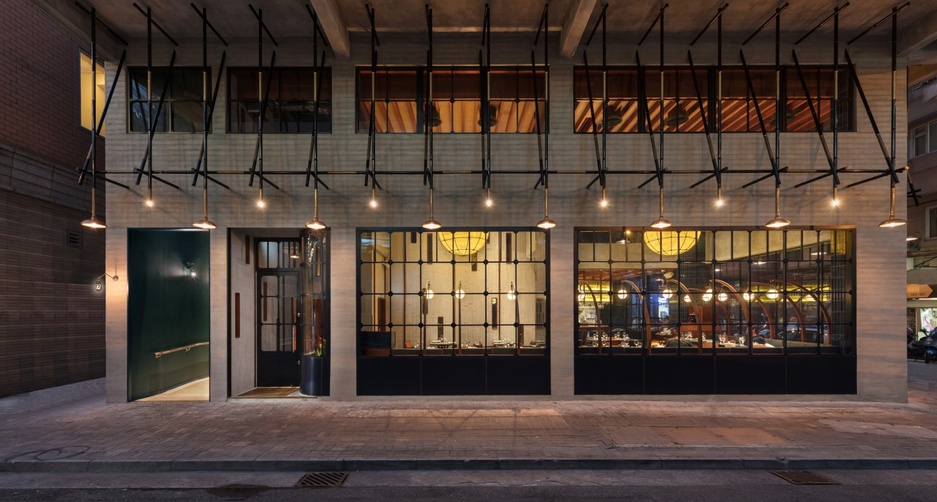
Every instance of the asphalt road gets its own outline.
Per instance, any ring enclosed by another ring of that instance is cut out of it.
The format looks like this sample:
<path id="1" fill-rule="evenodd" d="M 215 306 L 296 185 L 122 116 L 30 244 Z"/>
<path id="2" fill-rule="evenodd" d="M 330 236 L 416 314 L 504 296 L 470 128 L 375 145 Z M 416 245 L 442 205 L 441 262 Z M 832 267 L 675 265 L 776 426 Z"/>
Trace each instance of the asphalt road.
<path id="1" fill-rule="evenodd" d="M 734 500 L 757 501 L 841 501 L 845 502 L 888 501 L 934 501 L 937 487 L 937 471 L 861 470 L 813 471 L 835 485 L 794 485 L 770 472 L 761 470 L 730 471 L 708 470 L 680 471 L 570 471 L 374 471 L 350 473 L 343 486 L 331 488 L 292 488 L 302 473 L 226 473 L 57 475 L 56 474 L 0 474 L 0 486 L 31 484 L 32 488 L 0 488 L 0 501 L 57 501 L 80 502 L 103 501 L 222 501 L 281 502 L 319 500 L 369 500 L 408 501 L 441 500 L 483 500 L 487 502 L 527 500 L 614 500 L 727 502 Z M 147 484 L 163 488 L 127 488 Z"/>

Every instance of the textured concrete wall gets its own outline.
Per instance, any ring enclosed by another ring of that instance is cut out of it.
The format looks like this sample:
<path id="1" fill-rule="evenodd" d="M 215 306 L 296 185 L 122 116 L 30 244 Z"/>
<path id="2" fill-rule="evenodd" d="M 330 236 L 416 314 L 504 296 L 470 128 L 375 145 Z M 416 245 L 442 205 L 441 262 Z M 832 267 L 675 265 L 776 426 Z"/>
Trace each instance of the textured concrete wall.
<path id="1" fill-rule="evenodd" d="M 427 191 L 418 176 L 385 176 L 387 171 L 420 170 L 423 164 L 423 135 L 384 135 L 377 138 L 379 210 L 368 210 L 369 190 L 362 185 L 368 135 L 355 132 L 355 65 L 368 64 L 366 41 L 355 38 L 351 60 L 331 60 L 333 79 L 333 134 L 321 136 L 319 163 L 331 190 L 320 190 L 320 216 L 332 229 L 332 399 L 354 398 L 357 227 L 418 227 L 428 214 Z M 830 183 L 825 181 L 795 189 L 793 185 L 816 175 L 789 173 L 783 176 L 781 212 L 797 226 L 844 226 L 857 228 L 857 327 L 859 362 L 859 399 L 900 401 L 906 398 L 903 333 L 904 315 L 904 229 L 879 229 L 878 225 L 888 215 L 888 180 L 884 178 L 841 192 L 843 207 L 830 209 Z M 582 173 L 550 177 L 550 214 L 560 225 L 551 232 L 551 351 L 553 396 L 572 396 L 573 307 L 573 228 L 579 226 L 646 226 L 657 216 L 656 184 L 637 188 L 649 175 L 613 175 L 608 178 L 609 209 L 598 208 L 598 189 L 586 190 L 595 165 L 592 136 L 572 134 L 572 60 L 556 59 L 551 63 L 551 125 L 549 160 L 551 169 Z M 538 169 L 537 140 L 534 135 L 501 135 L 492 138 L 494 208 L 485 209 L 480 176 L 439 174 L 436 178 L 435 217 L 445 225 L 531 227 L 543 216 L 543 190 L 532 190 L 537 175 L 497 174 L 502 169 Z M 771 180 L 742 188 L 761 174 L 728 173 L 724 179 L 726 207 L 714 207 L 715 183 L 689 188 L 705 175 L 678 172 L 705 170 L 711 165 L 703 134 L 667 135 L 664 165 L 675 173 L 666 177 L 666 216 L 680 227 L 760 227 L 775 214 Z M 301 175 L 270 175 L 282 190 L 266 189 L 267 210 L 256 209 L 257 184 L 248 188 L 246 175 L 219 175 L 232 189 L 210 186 L 209 216 L 220 226 L 213 234 L 213 273 L 226 274 L 215 265 L 223 256 L 225 229 L 300 229 L 312 214 L 312 192 Z M 154 182 L 157 207 L 149 209 L 143 206 L 145 188 L 109 189 L 108 221 L 112 228 L 189 226 L 201 216 L 200 188 L 189 187 L 189 174 L 160 175 L 182 186 L 180 191 Z M 867 45 L 852 50 L 875 116 L 887 135 L 889 128 L 891 75 L 886 47 Z M 243 171 L 249 169 L 257 137 L 224 133 L 225 109 L 218 108 L 210 148 L 210 170 Z M 840 164 L 859 170 L 883 170 L 885 166 L 876 139 L 861 107 L 856 108 L 858 132 L 840 134 Z M 309 150 L 308 135 L 272 135 L 264 138 L 265 170 L 303 172 Z M 437 135 L 435 141 L 437 171 L 477 169 L 481 161 L 477 135 Z M 155 138 L 154 170 L 191 169 L 196 163 L 201 139 L 198 135 L 162 134 Z M 724 165 L 731 170 L 771 170 L 760 134 L 727 134 L 724 139 Z M 608 138 L 609 169 L 653 169 L 653 158 L 646 135 L 618 135 Z M 782 134 L 781 165 L 796 169 L 826 169 L 822 146 L 814 133 Z M 110 164 L 127 171 L 143 157 L 146 136 L 127 134 L 124 113 L 108 123 Z M 425 49 L 422 36 L 415 41 L 382 36 L 380 63 L 422 65 Z M 439 64 L 471 64 L 477 60 L 476 41 L 452 35 L 437 36 L 435 60 Z M 108 303 L 109 357 L 119 365 L 125 298 L 112 290 Z M 498 36 L 496 64 L 529 64 L 531 39 Z M 277 65 L 310 65 L 308 41 L 283 41 L 277 51 Z M 256 46 L 241 40 L 228 47 L 229 66 L 256 65 Z M 755 42 L 744 48 L 751 64 L 772 64 L 774 45 Z M 802 63 L 826 63 L 830 58 L 827 43 L 797 49 Z M 609 63 L 632 65 L 634 46 L 617 45 L 609 51 Z M 180 65 L 199 64 L 200 47 L 185 43 L 179 50 Z M 121 401 L 123 381 L 117 372 L 108 382 L 108 399 Z M 126 236 L 114 231 L 109 233 L 108 253 L 122 254 Z M 697 65 L 715 62 L 712 45 L 693 49 Z M 226 318 L 213 319 L 213 344 L 230 329 Z M 667 58 L 674 63 L 684 62 L 687 46 L 671 45 Z M 138 41 L 131 46 L 131 64 L 141 64 L 144 46 Z M 119 85 L 113 106 L 126 110 L 126 85 Z M 170 48 L 158 47 L 154 54 L 158 64 L 168 61 Z M 898 109 L 899 137 L 905 137 L 905 107 Z M 726 44 L 727 63 L 734 63 L 739 46 Z M 656 48 L 644 47 L 643 61 L 655 60 Z M 845 184 L 869 175 L 843 174 Z M 220 47 L 210 48 L 210 61 L 219 61 Z M 225 303 L 226 291 L 213 296 L 217 304 Z M 131 182 L 131 174 L 113 174 L 120 181 Z M 897 165 L 905 165 L 904 150 L 899 148 Z M 213 289 L 226 278 L 212 276 Z M 226 100 L 226 87 L 221 85 L 220 104 Z M 213 359 L 213 379 L 219 376 Z M 906 214 L 901 203 L 897 215 Z"/>
<path id="2" fill-rule="evenodd" d="M 31 2 L 24 0 L 4 1 L 0 25 L 0 153 L 0 301 L 0 397 L 104 376 L 104 294 L 94 291 L 95 278 L 104 272 L 104 233 L 87 230 L 80 225 L 90 210 L 90 183 L 78 186 L 76 168 L 80 166 L 90 145 L 91 134 L 80 125 L 80 51 L 85 45 Z M 98 168 L 104 166 L 104 140 L 99 140 Z M 81 241 L 79 247 L 69 246 L 67 237 L 70 232 Z M 104 190 L 98 192 L 98 206 L 104 211 Z M 119 283 L 107 281 L 107 288 L 119 287 Z"/>

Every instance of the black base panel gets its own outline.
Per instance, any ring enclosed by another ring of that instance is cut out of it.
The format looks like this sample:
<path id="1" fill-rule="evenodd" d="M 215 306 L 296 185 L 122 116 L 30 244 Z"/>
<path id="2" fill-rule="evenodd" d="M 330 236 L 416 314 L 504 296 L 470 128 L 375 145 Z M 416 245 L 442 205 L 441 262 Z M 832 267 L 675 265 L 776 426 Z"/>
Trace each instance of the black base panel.
<path id="1" fill-rule="evenodd" d="M 792 394 L 857 394 L 856 360 L 854 357 L 833 356 L 829 357 L 820 356 L 800 357 L 788 357 L 788 392 Z"/>
<path id="2" fill-rule="evenodd" d="M 357 357 L 357 395 L 366 396 L 420 395 L 420 358 L 416 357 Z"/>
<path id="3" fill-rule="evenodd" d="M 485 357 L 470 357 L 440 356 L 438 357 L 422 357 L 422 395 L 485 395 Z"/>
<path id="4" fill-rule="evenodd" d="M 643 383 L 644 361 L 641 356 L 618 356 L 597 355 L 577 357 L 574 363 L 575 395 L 612 395 L 643 394 Z"/>
<path id="5" fill-rule="evenodd" d="M 487 395 L 547 395 L 551 394 L 550 369 L 550 358 L 544 357 L 505 356 L 507 357 L 486 357 L 487 369 Z"/>
<path id="6" fill-rule="evenodd" d="M 764 356 L 715 357 L 716 394 L 751 394 L 755 395 L 784 394 L 786 390 L 785 358 L 781 356 L 763 355 Z"/>
<path id="7" fill-rule="evenodd" d="M 645 362 L 645 393 L 650 394 L 670 395 L 677 394 L 714 394 L 714 357 L 705 355 L 695 356 L 647 356 Z"/>

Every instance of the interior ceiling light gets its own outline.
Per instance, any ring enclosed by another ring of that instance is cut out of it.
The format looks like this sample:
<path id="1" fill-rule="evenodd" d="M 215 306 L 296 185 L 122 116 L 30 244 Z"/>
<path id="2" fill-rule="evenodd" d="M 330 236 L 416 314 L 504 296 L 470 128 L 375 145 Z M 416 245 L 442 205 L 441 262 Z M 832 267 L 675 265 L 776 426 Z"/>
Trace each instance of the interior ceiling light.
<path id="1" fill-rule="evenodd" d="M 682 106 L 678 105 L 668 113 L 666 119 L 666 125 L 672 127 L 680 125 L 688 121 L 688 115 L 685 109 Z"/>
<path id="2" fill-rule="evenodd" d="M 895 217 L 895 210 L 896 188 L 894 183 L 891 183 L 890 188 L 890 207 L 889 218 L 879 224 L 880 227 L 885 228 L 892 228 L 905 225 L 907 224 L 906 220 Z"/>
<path id="3" fill-rule="evenodd" d="M 477 253 L 484 248 L 487 241 L 488 235 L 486 232 L 471 232 L 462 231 L 458 232 L 439 232 L 437 235 L 440 242 L 452 255 L 469 256 Z"/>
<path id="4" fill-rule="evenodd" d="M 489 104 L 488 110 L 489 124 L 489 128 L 496 126 L 498 122 L 497 118 L 498 112 L 498 106 L 494 104 Z M 479 126 L 483 125 L 483 117 L 479 117 L 478 124 Z"/>
<path id="5" fill-rule="evenodd" d="M 771 228 L 782 228 L 790 225 L 790 221 L 786 219 L 781 217 L 780 210 L 780 185 L 776 184 L 775 191 L 775 217 L 767 223 L 766 222 L 766 227 Z"/>
<path id="6" fill-rule="evenodd" d="M 643 243 L 654 253 L 663 256 L 676 256 L 691 250 L 696 246 L 700 233 L 697 231 L 648 231 L 643 233 Z"/>
<path id="7" fill-rule="evenodd" d="M 609 128 L 611 128 L 620 125 L 623 121 L 623 111 L 617 109 L 617 108 L 609 106 L 608 109 L 608 113 L 606 121 Z"/>

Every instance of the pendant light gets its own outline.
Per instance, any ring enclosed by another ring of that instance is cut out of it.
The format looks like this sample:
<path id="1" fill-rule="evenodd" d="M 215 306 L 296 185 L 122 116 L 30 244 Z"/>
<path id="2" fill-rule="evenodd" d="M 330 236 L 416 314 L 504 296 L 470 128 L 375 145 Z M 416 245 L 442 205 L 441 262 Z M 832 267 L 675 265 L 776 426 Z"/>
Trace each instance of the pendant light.
<path id="1" fill-rule="evenodd" d="M 790 221 L 782 217 L 780 213 L 780 185 L 776 185 L 775 190 L 775 216 L 773 219 L 766 223 L 766 227 L 774 229 L 786 227 L 786 226 L 790 225 Z"/>
<path id="2" fill-rule="evenodd" d="M 908 224 L 906 220 L 896 217 L 895 213 L 896 188 L 894 183 L 891 183 L 890 188 L 890 207 L 889 218 L 879 224 L 880 227 L 885 228 L 892 228 Z"/>
<path id="3" fill-rule="evenodd" d="M 314 27 L 313 48 L 314 69 L 313 78 L 313 101 L 314 105 L 313 118 L 312 143 L 310 151 L 310 157 L 307 169 L 312 167 L 312 172 L 307 171 L 307 183 L 308 181 L 308 175 L 312 174 L 314 182 L 313 187 L 313 216 L 312 220 L 306 222 L 305 226 L 310 230 L 319 231 L 324 230 L 327 226 L 318 218 L 318 186 L 319 182 L 318 171 L 318 123 L 320 102 L 319 101 L 319 65 L 317 57 L 318 49 L 318 17 L 314 11 L 307 5 L 306 7 L 312 18 Z M 322 60 L 324 66 L 325 59 L 325 55 L 323 51 Z"/>
<path id="4" fill-rule="evenodd" d="M 201 15 L 203 22 L 203 77 L 202 116 L 203 120 L 202 125 L 203 140 L 202 155 L 202 163 L 204 167 L 203 176 L 203 218 L 193 223 L 194 227 L 206 230 L 212 230 L 217 227 L 208 217 L 208 105 L 208 72 L 207 49 L 207 9 L 203 9 Z"/>
<path id="5" fill-rule="evenodd" d="M 96 142 L 97 121 L 96 98 L 96 89 L 92 89 L 92 124 L 91 165 L 92 180 L 91 195 L 91 214 L 89 219 L 82 221 L 82 226 L 93 229 L 105 229 L 106 225 L 103 221 L 97 218 L 96 211 Z M 96 61 L 96 12 L 93 6 L 91 9 L 92 25 L 91 31 L 92 41 L 92 85 L 96 84 L 96 70 L 97 66 Z"/>
<path id="6" fill-rule="evenodd" d="M 313 219 L 309 221 L 304 225 L 311 230 L 324 230 L 326 227 L 325 223 L 321 221 L 318 217 L 318 189 L 316 186 L 314 189 L 314 210 Z"/>
<path id="7" fill-rule="evenodd" d="M 434 231 L 442 227 L 441 223 L 434 218 L 434 186 L 433 182 L 434 172 L 433 132 L 430 124 L 435 127 L 441 124 L 436 106 L 433 102 L 433 39 L 432 8 L 427 4 L 425 8 L 427 23 L 429 47 L 427 54 L 428 101 L 431 105 L 426 108 L 433 110 L 431 116 L 425 117 L 426 137 L 427 147 L 424 151 L 426 156 L 424 160 L 424 181 L 429 183 L 429 218 L 423 222 L 422 227 L 427 230 Z"/>
<path id="8" fill-rule="evenodd" d="M 551 229 L 556 227 L 556 222 L 549 217 L 548 202 L 548 189 L 545 185 L 544 190 L 544 208 L 545 214 L 544 218 L 539 221 L 536 225 L 538 228 L 545 229 Z"/>
<path id="9" fill-rule="evenodd" d="M 651 223 L 651 227 L 657 229 L 663 229 L 671 227 L 672 223 L 663 216 L 664 200 L 664 195 L 663 188 L 662 185 L 659 189 L 659 217 Z"/>

